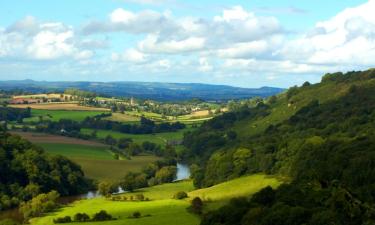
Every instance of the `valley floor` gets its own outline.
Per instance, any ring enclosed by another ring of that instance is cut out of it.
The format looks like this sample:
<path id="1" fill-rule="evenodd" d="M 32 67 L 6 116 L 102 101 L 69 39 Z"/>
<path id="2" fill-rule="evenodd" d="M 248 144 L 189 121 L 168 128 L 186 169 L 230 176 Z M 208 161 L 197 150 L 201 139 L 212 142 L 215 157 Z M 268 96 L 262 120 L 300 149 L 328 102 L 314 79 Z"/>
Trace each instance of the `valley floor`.
<path id="1" fill-rule="evenodd" d="M 199 216 L 193 214 L 188 211 L 191 199 L 198 196 L 205 201 L 205 204 L 207 208 L 217 207 L 223 204 L 233 197 L 250 196 L 254 193 L 267 186 L 277 187 L 282 182 L 275 178 L 262 175 L 253 175 L 232 180 L 206 189 L 194 190 L 192 181 L 184 181 L 141 189 L 133 193 L 127 193 L 126 196 L 142 194 L 151 201 L 135 202 L 137 201 L 114 201 L 101 197 L 85 200 L 78 201 L 44 217 L 31 219 L 31 225 L 53 225 L 53 219 L 57 217 L 69 216 L 73 217 L 77 213 L 85 213 L 92 215 L 101 210 L 105 210 L 118 219 L 113 221 L 101 222 L 99 224 L 124 225 L 130 224 L 135 225 L 198 225 L 200 220 Z M 179 191 L 186 191 L 190 197 L 182 201 L 173 199 L 174 194 Z M 130 218 L 132 214 L 138 210 L 143 216 L 138 219 Z M 84 225 L 91 225 L 98 224 L 97 222 L 88 222 Z"/>

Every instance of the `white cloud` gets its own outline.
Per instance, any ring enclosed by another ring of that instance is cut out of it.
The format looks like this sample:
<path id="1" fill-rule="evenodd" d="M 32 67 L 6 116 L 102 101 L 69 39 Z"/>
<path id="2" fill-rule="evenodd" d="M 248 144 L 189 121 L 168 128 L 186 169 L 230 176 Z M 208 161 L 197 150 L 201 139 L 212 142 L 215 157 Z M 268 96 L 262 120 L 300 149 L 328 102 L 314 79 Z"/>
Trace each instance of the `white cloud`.
<path id="1" fill-rule="evenodd" d="M 161 42 L 158 42 L 158 37 L 154 35 L 149 35 L 146 39 L 140 42 L 138 46 L 141 51 L 151 53 L 171 53 L 169 54 L 176 53 L 189 52 L 203 49 L 205 45 L 205 40 L 204 38 L 192 37 L 182 40 L 173 40 Z"/>
<path id="2" fill-rule="evenodd" d="M 354 8 L 348 8 L 329 20 L 317 23 L 313 31 L 300 38 L 290 41 L 281 52 L 282 55 L 291 59 L 311 64 L 315 64 L 336 65 L 343 64 L 360 67 L 373 66 L 375 63 L 375 19 L 374 15 L 375 7 L 375 0 L 371 0 L 366 3 Z"/>
<path id="3" fill-rule="evenodd" d="M 198 70 L 202 72 L 209 72 L 213 70 L 213 66 L 210 64 L 208 59 L 206 58 L 202 58 L 204 57 L 200 58 L 199 62 L 199 66 Z"/>
<path id="4" fill-rule="evenodd" d="M 136 64 L 145 63 L 147 60 L 147 55 L 133 48 L 125 50 L 125 52 L 121 54 L 116 53 L 112 53 L 112 57 L 111 57 L 113 61 L 127 62 Z"/>

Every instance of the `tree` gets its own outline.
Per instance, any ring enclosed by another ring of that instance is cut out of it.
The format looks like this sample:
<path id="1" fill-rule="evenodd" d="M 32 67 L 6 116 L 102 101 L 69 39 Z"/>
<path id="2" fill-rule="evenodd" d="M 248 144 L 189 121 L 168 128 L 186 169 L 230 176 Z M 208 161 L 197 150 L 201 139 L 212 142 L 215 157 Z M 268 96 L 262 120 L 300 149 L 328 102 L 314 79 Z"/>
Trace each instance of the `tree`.
<path id="1" fill-rule="evenodd" d="M 180 191 L 178 192 L 174 195 L 175 200 L 176 199 L 183 199 L 188 197 L 187 193 L 183 191 Z"/>
<path id="2" fill-rule="evenodd" d="M 156 180 L 159 184 L 171 182 L 176 178 L 177 168 L 174 166 L 164 166 L 166 167 L 162 167 L 159 171 L 156 172 L 155 177 Z"/>
<path id="3" fill-rule="evenodd" d="M 192 200 L 191 205 L 191 209 L 194 213 L 199 214 L 203 213 L 202 212 L 203 207 L 203 203 L 201 199 L 198 197 L 196 197 Z"/>
<path id="4" fill-rule="evenodd" d="M 118 185 L 116 183 L 107 181 L 101 181 L 98 185 L 98 190 L 100 194 L 107 197 L 118 190 Z"/>

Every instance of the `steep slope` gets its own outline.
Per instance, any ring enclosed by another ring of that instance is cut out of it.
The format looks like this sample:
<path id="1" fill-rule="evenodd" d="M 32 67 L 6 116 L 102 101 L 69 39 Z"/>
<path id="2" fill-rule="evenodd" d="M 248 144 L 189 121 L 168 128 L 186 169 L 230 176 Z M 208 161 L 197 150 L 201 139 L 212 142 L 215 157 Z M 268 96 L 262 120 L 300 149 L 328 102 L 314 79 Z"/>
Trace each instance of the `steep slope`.
<path id="1" fill-rule="evenodd" d="M 344 74 L 327 74 L 319 84 L 313 85 L 306 84 L 300 88 L 294 87 L 279 96 L 268 99 L 266 103 L 260 103 L 255 107 L 243 106 L 240 110 L 231 112 L 207 122 L 198 130 L 185 136 L 184 143 L 186 150 L 184 157 L 198 164 L 193 171 L 196 185 L 201 186 L 208 186 L 249 173 L 261 172 L 281 174 L 287 176 L 292 176 L 293 166 L 300 150 L 307 143 L 322 143 L 335 138 L 350 140 L 357 138 L 361 135 L 372 135 L 374 118 L 375 70 L 371 70 L 363 72 L 355 72 Z"/>

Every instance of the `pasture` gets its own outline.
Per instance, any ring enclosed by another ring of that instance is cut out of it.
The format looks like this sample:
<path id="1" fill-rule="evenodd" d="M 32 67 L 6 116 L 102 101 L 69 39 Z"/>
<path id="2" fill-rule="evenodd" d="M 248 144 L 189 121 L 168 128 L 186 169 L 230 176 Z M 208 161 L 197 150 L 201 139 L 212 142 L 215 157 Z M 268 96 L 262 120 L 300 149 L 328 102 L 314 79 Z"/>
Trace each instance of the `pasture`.
<path id="1" fill-rule="evenodd" d="M 31 112 L 32 116 L 33 117 L 24 119 L 24 122 L 38 122 L 41 120 L 39 119 L 45 120 L 58 121 L 61 119 L 68 119 L 76 121 L 81 121 L 85 119 L 87 117 L 92 117 L 106 112 L 102 111 L 87 111 L 67 110 L 54 110 L 36 109 L 32 109 Z"/>
<path id="2" fill-rule="evenodd" d="M 210 207 L 214 205 L 218 206 L 223 201 L 230 197 L 250 196 L 254 193 L 267 186 L 277 187 L 281 182 L 274 178 L 263 175 L 254 175 L 240 178 L 207 188 L 193 191 L 192 181 L 184 181 L 140 189 L 132 193 L 122 194 L 127 196 L 141 193 L 151 201 L 138 202 L 134 201 L 112 201 L 102 197 L 91 199 L 78 201 L 56 212 L 51 213 L 44 217 L 31 219 L 31 225 L 52 225 L 54 217 L 73 216 L 77 213 L 86 213 L 91 216 L 95 213 L 101 210 L 105 210 L 118 219 L 113 221 L 102 222 L 99 224 L 124 225 L 130 224 L 139 225 L 176 225 L 198 225 L 200 220 L 198 216 L 189 213 L 187 209 L 190 205 L 191 199 L 195 196 L 204 196 L 211 198 L 209 202 L 205 202 L 206 206 Z M 174 194 L 179 191 L 183 191 L 188 192 L 189 198 L 182 200 L 177 200 L 173 199 Z M 134 211 L 139 211 L 143 215 L 149 214 L 149 217 L 142 217 L 138 219 L 133 219 L 129 218 Z M 93 222 L 88 222 L 84 224 L 93 225 L 98 224 Z"/>

